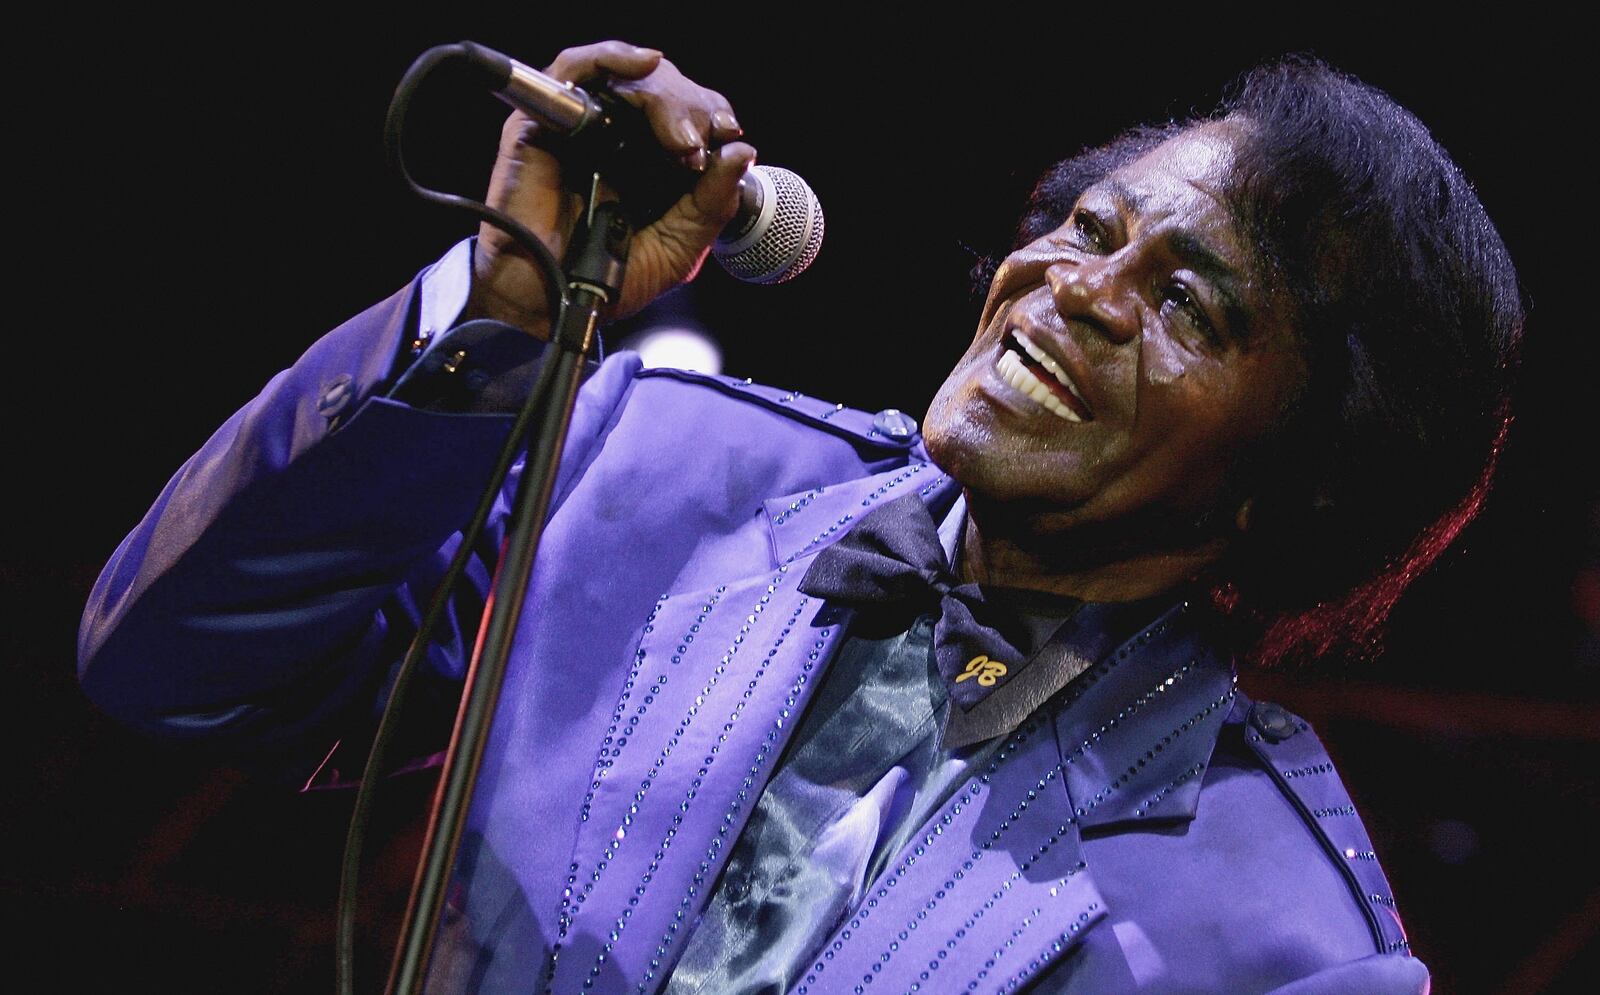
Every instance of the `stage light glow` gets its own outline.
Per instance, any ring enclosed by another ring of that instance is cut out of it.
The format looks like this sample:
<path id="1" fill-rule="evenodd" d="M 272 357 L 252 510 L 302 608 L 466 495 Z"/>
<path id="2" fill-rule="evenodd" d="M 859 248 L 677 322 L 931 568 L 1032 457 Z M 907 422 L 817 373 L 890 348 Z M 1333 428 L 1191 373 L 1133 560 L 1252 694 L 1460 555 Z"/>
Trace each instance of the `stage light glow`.
<path id="1" fill-rule="evenodd" d="M 716 374 L 722 372 L 722 354 L 715 340 L 703 331 L 691 328 L 672 326 L 655 326 L 629 336 L 620 345 L 620 349 L 638 351 L 646 367 L 667 367 Z"/>

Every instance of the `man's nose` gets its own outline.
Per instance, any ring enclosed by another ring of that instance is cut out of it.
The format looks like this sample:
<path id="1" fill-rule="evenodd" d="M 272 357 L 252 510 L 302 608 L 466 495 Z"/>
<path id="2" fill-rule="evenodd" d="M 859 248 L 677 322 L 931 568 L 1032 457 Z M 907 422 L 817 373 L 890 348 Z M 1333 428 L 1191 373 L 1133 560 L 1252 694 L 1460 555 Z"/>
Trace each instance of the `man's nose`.
<path id="1" fill-rule="evenodd" d="M 1140 330 L 1138 293 L 1129 266 L 1118 265 L 1111 257 L 1098 257 L 1087 261 L 1057 262 L 1046 268 L 1045 279 L 1062 319 L 1088 322 L 1112 342 L 1120 344 L 1137 336 Z"/>

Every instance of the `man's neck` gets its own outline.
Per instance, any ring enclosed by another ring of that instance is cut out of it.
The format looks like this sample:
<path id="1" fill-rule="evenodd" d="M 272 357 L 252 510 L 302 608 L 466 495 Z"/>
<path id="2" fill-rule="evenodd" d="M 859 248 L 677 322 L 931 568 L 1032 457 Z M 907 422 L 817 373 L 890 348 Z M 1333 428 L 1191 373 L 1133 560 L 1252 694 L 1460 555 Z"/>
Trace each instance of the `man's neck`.
<path id="1" fill-rule="evenodd" d="M 976 582 L 992 586 L 1038 590 L 1094 602 L 1118 602 L 1142 600 L 1177 589 L 1221 560 L 1230 545 L 1225 537 L 1213 534 L 1190 543 L 1174 542 L 1144 548 L 1127 542 L 1097 550 L 1080 546 L 1069 556 L 1062 553 L 1060 540 L 1048 543 L 1033 541 L 1025 534 L 982 530 L 969 509 L 960 546 L 956 573 L 962 582 Z"/>

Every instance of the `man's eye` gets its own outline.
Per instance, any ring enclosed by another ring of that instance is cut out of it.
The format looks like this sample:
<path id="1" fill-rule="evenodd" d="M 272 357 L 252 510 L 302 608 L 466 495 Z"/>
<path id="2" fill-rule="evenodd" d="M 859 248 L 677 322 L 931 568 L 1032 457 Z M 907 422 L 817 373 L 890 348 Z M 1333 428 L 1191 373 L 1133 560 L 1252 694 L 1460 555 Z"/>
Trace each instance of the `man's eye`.
<path id="1" fill-rule="evenodd" d="M 1109 249 L 1109 241 L 1104 227 L 1091 212 L 1080 208 L 1072 215 L 1072 229 L 1079 242 L 1089 248 L 1103 252 Z"/>
<path id="2" fill-rule="evenodd" d="M 1162 294 L 1160 309 L 1163 316 L 1177 315 L 1213 342 L 1219 338 L 1216 329 L 1193 294 L 1181 282 L 1167 285 Z"/>

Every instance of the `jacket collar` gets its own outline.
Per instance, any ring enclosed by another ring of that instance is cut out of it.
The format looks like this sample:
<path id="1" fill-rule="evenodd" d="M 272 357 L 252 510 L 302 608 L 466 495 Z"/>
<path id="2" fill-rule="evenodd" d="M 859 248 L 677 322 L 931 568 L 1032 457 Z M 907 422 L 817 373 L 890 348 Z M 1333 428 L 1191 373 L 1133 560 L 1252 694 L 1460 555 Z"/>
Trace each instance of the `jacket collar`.
<path id="1" fill-rule="evenodd" d="M 927 504 L 938 522 L 960 496 L 960 489 L 953 479 L 929 462 L 913 462 L 906 466 L 835 484 L 822 485 L 803 491 L 771 498 L 764 502 L 762 516 L 770 536 L 774 566 L 820 551 L 841 537 L 855 521 L 882 502 L 898 498 L 914 489 Z"/>

